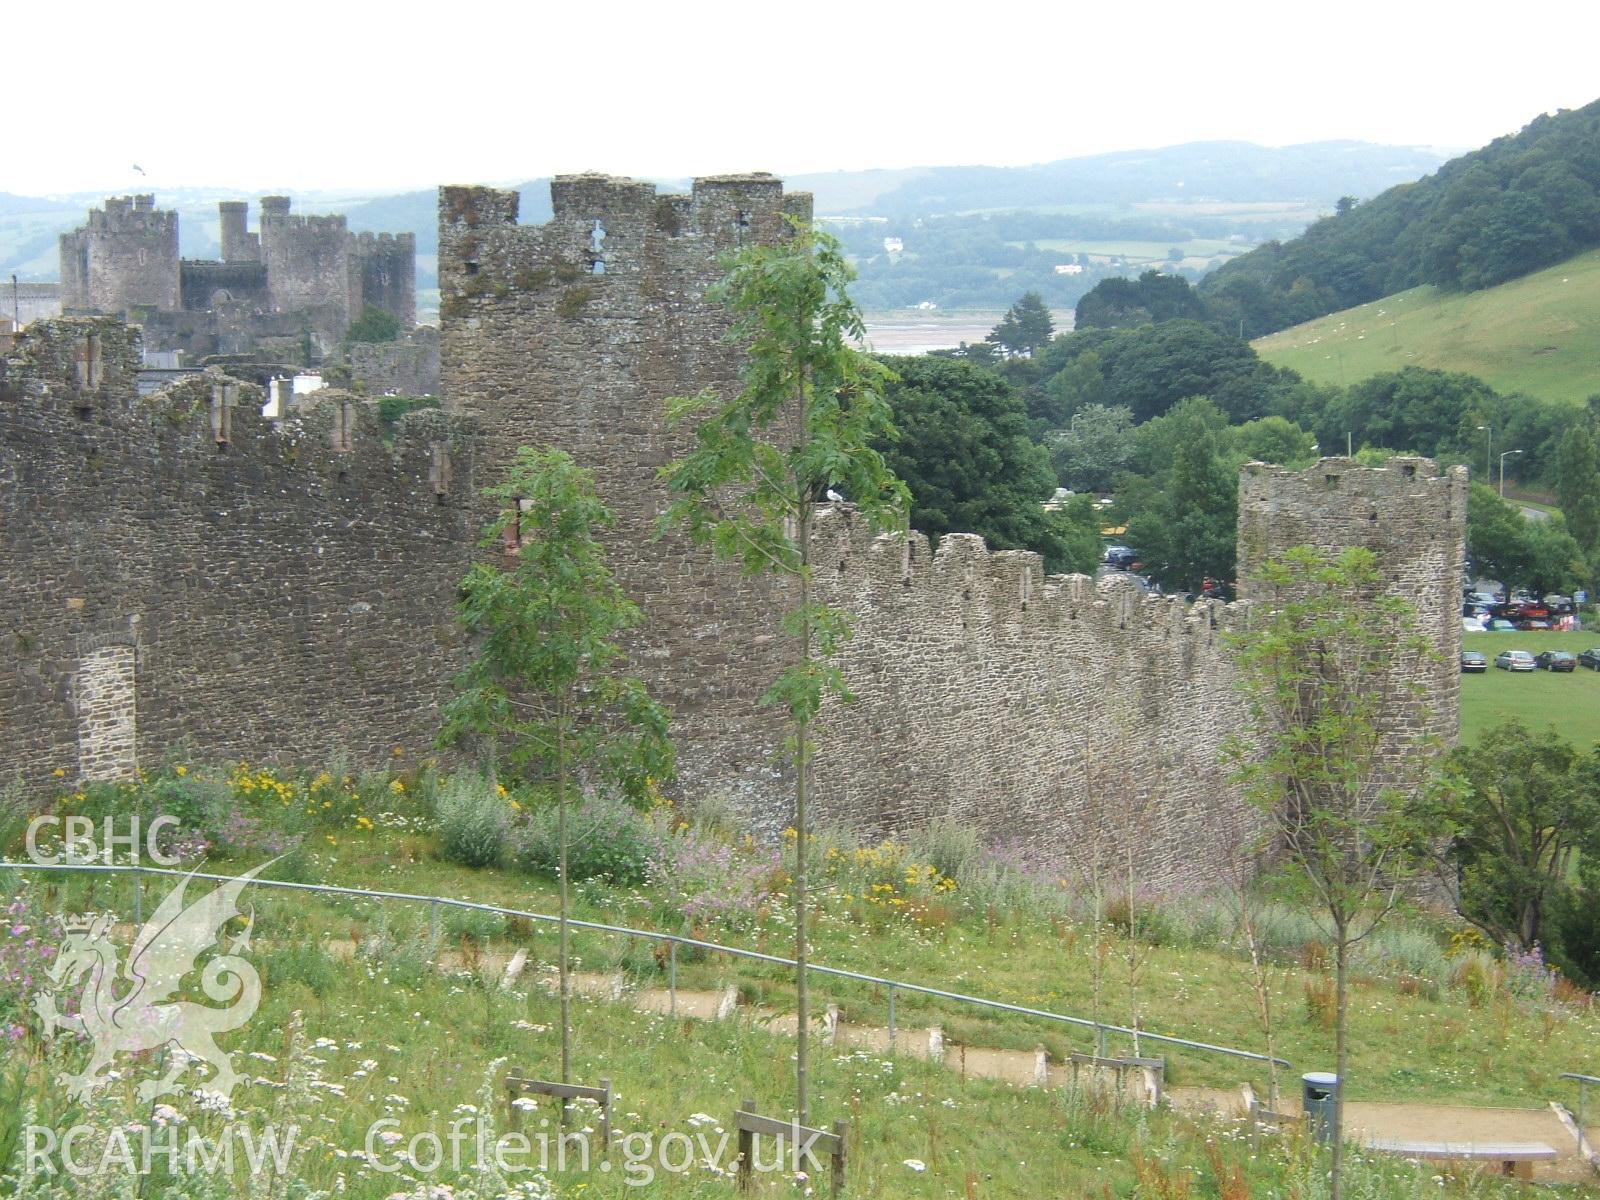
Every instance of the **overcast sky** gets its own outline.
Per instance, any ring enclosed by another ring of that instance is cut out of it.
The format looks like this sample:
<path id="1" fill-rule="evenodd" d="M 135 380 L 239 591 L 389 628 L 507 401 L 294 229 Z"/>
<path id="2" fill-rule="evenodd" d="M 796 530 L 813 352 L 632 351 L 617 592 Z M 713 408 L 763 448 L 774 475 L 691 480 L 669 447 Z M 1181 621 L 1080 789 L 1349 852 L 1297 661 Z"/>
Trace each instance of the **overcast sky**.
<path id="1" fill-rule="evenodd" d="M 1463 0 L 1108 1 L 1083 12 L 1073 0 L 986 3 L 697 0 L 610 3 L 311 3 L 22 3 L 7 7 L 1 77 L 9 129 L 0 152 L 0 191 L 29 194 L 221 184 L 252 193 L 267 189 L 402 189 L 452 182 L 505 182 L 588 168 L 657 178 L 759 168 L 780 173 L 952 163 L 1017 164 L 1196 140 L 1239 139 L 1272 145 L 1341 138 L 1470 149 L 1547 111 L 1600 98 L 1600 0 L 1545 0 L 1520 6 Z"/>

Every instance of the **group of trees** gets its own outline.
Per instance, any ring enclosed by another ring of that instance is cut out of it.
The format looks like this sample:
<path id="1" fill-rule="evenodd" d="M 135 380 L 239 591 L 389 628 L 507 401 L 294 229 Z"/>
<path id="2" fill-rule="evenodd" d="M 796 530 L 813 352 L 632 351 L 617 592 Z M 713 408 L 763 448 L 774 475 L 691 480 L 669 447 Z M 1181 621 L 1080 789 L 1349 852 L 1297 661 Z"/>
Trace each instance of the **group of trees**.
<path id="1" fill-rule="evenodd" d="M 1124 525 L 1155 580 L 1168 589 L 1196 592 L 1206 580 L 1232 581 L 1236 469 L 1253 458 L 1296 468 L 1350 448 L 1359 460 L 1374 465 L 1397 453 L 1420 454 L 1480 472 L 1492 449 L 1515 447 L 1511 462 L 1521 483 L 1554 491 L 1570 515 L 1530 519 L 1480 484 L 1474 486 L 1469 512 L 1469 552 L 1477 572 L 1545 591 L 1569 592 L 1592 582 L 1600 568 L 1600 396 L 1583 410 L 1518 395 L 1502 395 L 1472 375 L 1414 367 L 1375 376 L 1347 388 L 1307 383 L 1295 372 L 1263 362 L 1248 343 L 1214 323 L 1181 316 L 1128 328 L 1105 326 L 1081 329 L 1029 346 L 1018 332 L 1035 306 L 1029 297 L 1015 305 L 988 341 L 1006 352 L 994 355 L 972 347 L 941 353 L 1004 383 L 1026 411 L 1028 434 L 1048 451 L 1057 484 L 1076 492 L 1116 493 L 1110 524 Z M 1128 285 L 1137 312 L 1182 310 L 1189 288 L 1180 280 L 1147 279 Z M 990 521 L 997 543 L 1049 551 L 1044 539 L 1021 537 Z M 1029 465 L 1030 490 L 1037 456 L 1025 454 L 1013 420 L 1007 435 Z M 994 486 L 981 471 L 973 471 L 966 486 Z"/>
<path id="2" fill-rule="evenodd" d="M 1048 451 L 1030 436 L 1027 413 L 1018 394 L 1002 377 L 968 363 L 924 357 L 886 359 L 897 377 L 886 389 L 897 433 L 879 443 L 889 467 L 911 490 L 910 524 L 935 540 L 950 532 L 980 533 L 993 549 L 1031 549 L 1043 555 L 1047 572 L 1092 571 L 1100 555 L 1099 519 L 1087 497 L 1050 512 L 1043 505 L 1057 486 Z"/>
<path id="3" fill-rule="evenodd" d="M 1449 162 L 1432 176 L 1393 188 L 1362 204 L 1346 204 L 1290 242 L 1270 242 L 1223 265 L 1203 281 L 1201 291 L 1214 317 L 1254 337 L 1421 284 L 1469 290 L 1491 286 L 1559 261 L 1600 242 L 1600 101 L 1580 109 L 1539 116 L 1523 130 Z"/>

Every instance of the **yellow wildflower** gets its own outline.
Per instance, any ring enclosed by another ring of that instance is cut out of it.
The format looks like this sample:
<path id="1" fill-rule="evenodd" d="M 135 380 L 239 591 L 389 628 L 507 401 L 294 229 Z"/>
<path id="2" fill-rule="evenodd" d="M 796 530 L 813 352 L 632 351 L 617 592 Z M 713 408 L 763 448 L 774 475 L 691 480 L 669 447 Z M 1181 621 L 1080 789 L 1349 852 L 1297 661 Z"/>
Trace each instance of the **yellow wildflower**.
<path id="1" fill-rule="evenodd" d="M 55 778 L 64 778 L 66 774 L 65 768 L 57 767 L 52 773 Z"/>

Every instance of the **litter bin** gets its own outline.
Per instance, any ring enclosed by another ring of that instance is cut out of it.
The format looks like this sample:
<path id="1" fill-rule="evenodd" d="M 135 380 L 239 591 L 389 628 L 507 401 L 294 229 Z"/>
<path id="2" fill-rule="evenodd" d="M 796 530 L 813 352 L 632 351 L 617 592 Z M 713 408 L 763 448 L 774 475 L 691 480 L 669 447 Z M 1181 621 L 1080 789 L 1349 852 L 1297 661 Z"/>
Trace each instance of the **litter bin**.
<path id="1" fill-rule="evenodd" d="M 1331 1144 L 1335 1121 L 1336 1110 L 1340 1100 L 1340 1080 L 1336 1074 L 1316 1072 L 1303 1075 L 1302 1104 L 1313 1140 L 1319 1144 L 1326 1145 Z"/>

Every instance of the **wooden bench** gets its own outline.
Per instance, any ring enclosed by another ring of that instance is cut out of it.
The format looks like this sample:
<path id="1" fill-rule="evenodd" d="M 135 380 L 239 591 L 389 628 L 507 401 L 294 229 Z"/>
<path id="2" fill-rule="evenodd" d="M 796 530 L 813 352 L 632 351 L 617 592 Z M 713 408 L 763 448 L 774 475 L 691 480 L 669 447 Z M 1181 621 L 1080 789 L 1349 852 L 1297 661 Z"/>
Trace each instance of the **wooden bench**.
<path id="1" fill-rule="evenodd" d="M 1556 1160 L 1557 1150 L 1547 1144 L 1535 1142 L 1439 1142 L 1396 1139 L 1369 1139 L 1363 1143 L 1365 1149 L 1374 1152 L 1412 1158 L 1440 1161 L 1481 1161 L 1499 1163 L 1501 1175 L 1525 1180 L 1531 1179 L 1533 1162 Z"/>
<path id="2" fill-rule="evenodd" d="M 845 1185 L 847 1123 L 842 1120 L 834 1121 L 832 1133 L 759 1114 L 754 1100 L 746 1099 L 734 1116 L 734 1125 L 738 1133 L 738 1153 L 737 1183 L 740 1190 L 749 1190 L 753 1181 L 756 1136 L 767 1136 L 790 1144 L 795 1161 L 791 1165 L 794 1172 L 798 1172 L 819 1153 L 830 1158 L 830 1189 L 833 1196 L 842 1195 Z"/>
<path id="3" fill-rule="evenodd" d="M 529 1096 L 550 1096 L 561 1100 L 561 1115 L 560 1124 L 564 1127 L 567 1123 L 570 1102 L 574 1100 L 588 1100 L 598 1104 L 598 1130 L 600 1137 L 600 1151 L 602 1158 L 608 1153 L 611 1134 L 612 1102 L 612 1087 L 610 1079 L 601 1079 L 599 1087 L 565 1084 L 528 1078 L 514 1072 L 505 1079 L 510 1115 L 510 1127 L 516 1129 L 521 1121 L 517 1099 Z"/>
<path id="4" fill-rule="evenodd" d="M 1116 1092 L 1119 1096 L 1126 1095 L 1126 1081 L 1129 1076 L 1136 1073 L 1141 1081 L 1146 1102 L 1152 1108 L 1160 1106 L 1163 1095 L 1164 1073 L 1164 1058 L 1127 1057 L 1123 1058 L 1111 1058 L 1073 1052 L 1069 1057 L 1074 1086 L 1077 1087 L 1079 1072 L 1084 1069 L 1108 1071 L 1114 1075 Z"/>

